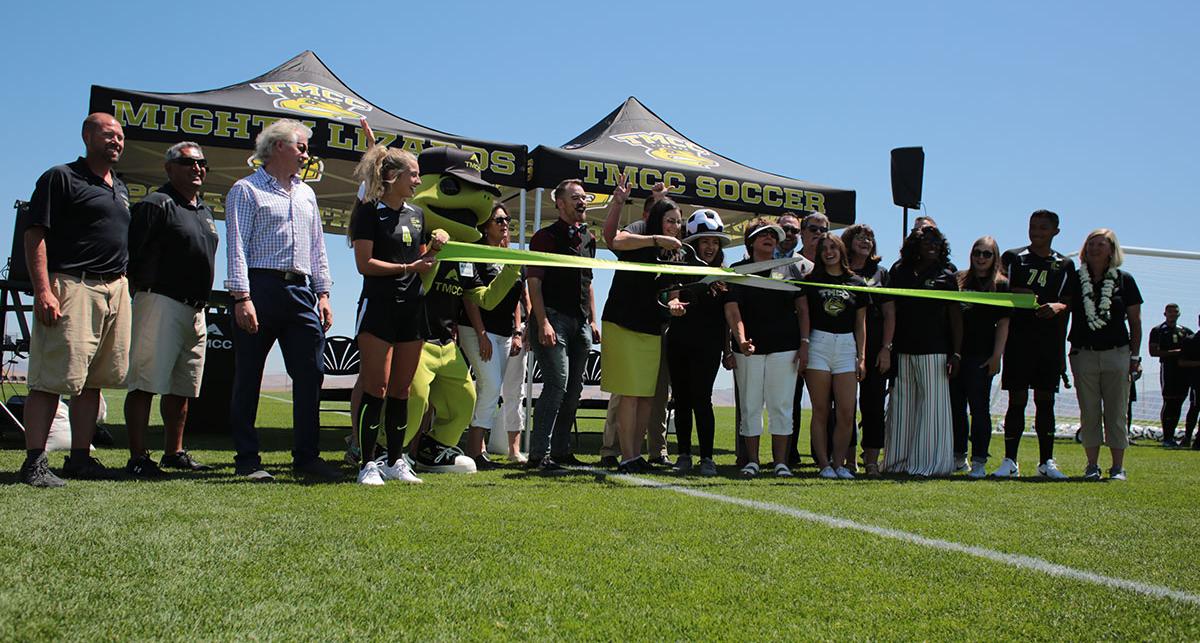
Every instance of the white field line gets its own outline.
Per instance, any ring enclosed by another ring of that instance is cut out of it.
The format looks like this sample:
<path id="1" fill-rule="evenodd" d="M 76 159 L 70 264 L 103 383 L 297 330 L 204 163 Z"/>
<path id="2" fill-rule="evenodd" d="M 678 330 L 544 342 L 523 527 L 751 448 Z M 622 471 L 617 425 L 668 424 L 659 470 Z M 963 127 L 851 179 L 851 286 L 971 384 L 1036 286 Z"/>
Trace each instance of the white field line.
<path id="1" fill-rule="evenodd" d="M 1057 564 L 1040 558 L 1003 552 L 919 535 L 911 532 L 861 523 L 851 520 L 812 512 L 783 505 L 722 495 L 692 488 L 586 467 L 581 469 L 613 478 L 632 485 L 666 490 L 694 497 L 787 516 L 836 529 L 847 529 L 943 551 L 959 553 L 1053 576 L 1130 591 L 1152 597 L 1169 599 L 1200 606 L 1200 595 L 1173 589 L 1168 587 L 1108 576 Z"/>
<path id="2" fill-rule="evenodd" d="M 260 397 L 269 399 L 289 404 L 294 403 L 291 399 L 279 397 L 263 393 L 260 393 Z M 344 415 L 349 417 L 350 413 L 347 411 L 333 410 L 321 411 L 327 413 L 334 413 Z"/>

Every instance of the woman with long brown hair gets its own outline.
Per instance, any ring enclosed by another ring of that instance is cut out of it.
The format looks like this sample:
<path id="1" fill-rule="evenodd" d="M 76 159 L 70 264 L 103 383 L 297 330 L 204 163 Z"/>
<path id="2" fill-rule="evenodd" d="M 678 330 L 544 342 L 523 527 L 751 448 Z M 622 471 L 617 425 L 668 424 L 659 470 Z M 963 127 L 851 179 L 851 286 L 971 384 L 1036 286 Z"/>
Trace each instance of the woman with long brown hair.
<path id="1" fill-rule="evenodd" d="M 959 375 L 951 381 L 951 399 L 954 429 L 955 471 L 968 470 L 967 457 L 968 440 L 971 448 L 968 477 L 978 479 L 984 477 L 992 429 L 990 410 L 990 395 L 993 378 L 1000 370 L 1008 334 L 1010 308 L 962 303 L 961 307 L 963 324 L 962 357 Z M 968 269 L 958 272 L 959 290 L 986 292 L 1008 292 L 1008 283 L 1000 268 L 1000 254 L 995 238 L 985 236 L 976 240 L 972 247 Z"/>

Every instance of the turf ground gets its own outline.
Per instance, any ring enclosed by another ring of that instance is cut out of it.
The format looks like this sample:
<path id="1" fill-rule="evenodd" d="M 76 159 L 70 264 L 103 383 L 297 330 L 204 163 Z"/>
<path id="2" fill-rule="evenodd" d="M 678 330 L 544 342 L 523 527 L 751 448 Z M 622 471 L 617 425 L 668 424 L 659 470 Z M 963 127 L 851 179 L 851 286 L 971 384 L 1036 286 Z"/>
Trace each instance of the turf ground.
<path id="1" fill-rule="evenodd" d="M 290 406 L 264 398 L 260 410 L 269 467 L 279 475 L 274 485 L 243 484 L 233 476 L 227 437 L 195 435 L 187 439 L 197 458 L 219 467 L 202 475 L 179 474 L 164 482 L 79 482 L 60 490 L 36 490 L 14 483 L 23 452 L 12 432 L 0 444 L 0 640 L 187 639 L 637 639 L 1127 639 L 1192 640 L 1200 638 L 1200 511 L 1200 453 L 1137 445 L 1128 452 L 1128 483 L 867 479 L 848 482 L 820 481 L 810 465 L 795 480 L 737 480 L 733 466 L 731 409 L 718 413 L 719 478 L 641 476 L 664 487 L 647 487 L 598 472 L 575 472 L 550 478 L 507 469 L 467 476 L 427 475 L 421 486 L 307 485 L 289 475 Z M 1098 575 L 1177 591 L 1173 598 L 1085 580 L 1051 575 L 1036 562 L 1025 567 L 885 536 L 898 532 L 1032 558 Z M 1081 447 L 1063 440 L 1055 452 L 1062 469 L 1077 477 L 1084 467 Z M 107 392 L 112 430 L 123 446 L 122 394 Z M 584 422 L 579 452 L 595 461 L 599 424 Z M 340 460 L 344 430 L 329 429 L 322 438 L 326 458 Z M 820 517 L 836 517 L 895 532 L 830 527 Z M 1036 443 L 1026 439 L 1020 463 L 1027 476 L 1036 466 Z M 102 449 L 97 455 L 111 467 L 125 463 L 122 449 Z"/>

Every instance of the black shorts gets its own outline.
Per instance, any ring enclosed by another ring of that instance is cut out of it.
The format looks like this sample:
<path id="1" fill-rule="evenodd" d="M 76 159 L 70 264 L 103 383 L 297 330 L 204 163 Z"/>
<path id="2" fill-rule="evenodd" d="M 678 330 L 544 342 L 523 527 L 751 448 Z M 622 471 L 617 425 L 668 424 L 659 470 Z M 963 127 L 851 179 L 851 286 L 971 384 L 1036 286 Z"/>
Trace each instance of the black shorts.
<path id="1" fill-rule="evenodd" d="M 365 296 L 359 300 L 356 321 L 356 335 L 360 333 L 368 333 L 390 344 L 419 340 L 423 339 L 422 333 L 424 312 L 424 306 L 419 302 L 398 302 L 392 297 L 375 297 Z"/>
<path id="2" fill-rule="evenodd" d="M 1187 397 L 1193 379 L 1187 369 L 1183 369 L 1176 365 L 1165 363 L 1160 363 L 1160 383 L 1163 398 L 1180 399 Z"/>
<path id="3" fill-rule="evenodd" d="M 1058 392 L 1061 377 L 1065 370 L 1065 341 L 1055 333 L 1038 332 L 1041 328 L 1028 333 L 1022 329 L 1015 333 L 1010 330 L 1009 338 L 1004 355 L 1001 381 L 1002 389 L 1007 391 L 1032 389 L 1036 391 Z"/>

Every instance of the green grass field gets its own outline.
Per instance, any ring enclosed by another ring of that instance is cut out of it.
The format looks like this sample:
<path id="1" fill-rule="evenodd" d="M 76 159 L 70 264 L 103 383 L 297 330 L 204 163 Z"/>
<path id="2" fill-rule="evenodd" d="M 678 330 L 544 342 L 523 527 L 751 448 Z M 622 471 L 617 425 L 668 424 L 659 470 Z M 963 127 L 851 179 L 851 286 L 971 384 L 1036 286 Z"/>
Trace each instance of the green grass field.
<path id="1" fill-rule="evenodd" d="M 774 511 L 637 485 L 590 471 L 545 478 L 512 468 L 466 476 L 428 475 L 421 486 L 307 485 L 290 476 L 289 404 L 264 398 L 260 410 L 269 466 L 280 476 L 274 485 L 245 484 L 234 477 L 226 436 L 188 436 L 194 454 L 219 468 L 202 475 L 177 474 L 165 482 L 72 482 L 63 490 L 36 490 L 14 483 L 24 451 L 11 431 L 0 445 L 0 640 L 191 639 L 345 640 L 350 639 L 586 639 L 592 640 L 769 639 L 1125 639 L 1196 640 L 1200 634 L 1199 568 L 1193 562 L 1200 549 L 1200 453 L 1137 445 L 1128 454 L 1129 483 L 883 479 L 834 482 L 817 480 L 810 465 L 795 480 L 738 480 L 733 467 L 731 409 L 720 410 L 718 441 L 722 478 L 651 475 L 645 479 L 734 499 L 751 500 L 1046 561 L 1087 572 L 1178 590 L 1191 598 L 1161 598 L 854 530 L 834 528 Z M 1080 446 L 1062 440 L 1055 454 L 1065 472 L 1080 476 L 1084 459 Z M 107 392 L 110 425 L 122 446 L 121 392 Z M 599 422 L 584 422 L 580 453 L 595 461 Z M 322 440 L 326 458 L 340 461 L 345 431 L 329 429 Z M 1026 439 L 1020 464 L 1028 476 L 1036 466 L 1036 443 Z M 97 455 L 111 467 L 125 464 L 124 449 L 102 449 Z"/>

